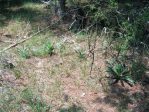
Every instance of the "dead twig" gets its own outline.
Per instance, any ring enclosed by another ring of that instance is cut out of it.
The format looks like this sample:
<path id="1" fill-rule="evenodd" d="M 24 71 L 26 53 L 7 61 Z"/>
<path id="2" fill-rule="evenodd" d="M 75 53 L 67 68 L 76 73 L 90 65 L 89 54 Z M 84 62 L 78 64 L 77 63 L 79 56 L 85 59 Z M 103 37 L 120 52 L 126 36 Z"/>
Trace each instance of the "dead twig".
<path id="1" fill-rule="evenodd" d="M 94 31 L 93 32 L 91 32 L 91 35 L 88 37 L 88 48 L 89 48 L 89 53 L 91 55 L 91 67 L 90 68 L 89 74 L 92 79 L 92 71 L 93 71 L 94 61 L 95 61 L 95 51 L 96 51 L 97 37 L 98 37 L 98 34 L 99 34 L 98 29 L 97 28 L 98 26 L 96 26 L 96 34 L 94 34 Z M 102 37 L 103 33 L 105 33 L 106 34 L 106 28 L 104 27 L 103 30 L 101 32 L 99 37 Z M 92 44 L 92 39 L 94 39 Z M 92 38 L 93 37 L 93 38 Z"/>
<path id="2" fill-rule="evenodd" d="M 95 35 L 93 45 L 91 45 L 91 40 L 89 38 L 88 40 L 89 54 L 91 54 L 92 59 L 91 64 L 90 73 L 89 71 L 90 77 L 92 77 L 93 65 L 94 65 L 95 55 L 95 51 L 97 38 L 97 35 Z M 93 36 L 92 34 L 91 37 Z"/>
<path id="3" fill-rule="evenodd" d="M 27 38 L 23 39 L 18 42 L 12 44 L 5 48 L 1 51 L 0 52 L 1 53 L 2 53 L 14 47 L 15 47 L 20 44 L 30 39 L 40 33 L 44 31 L 54 25 L 58 23 L 61 19 L 58 20 L 58 21 L 50 25 L 43 29 L 38 31 L 32 35 Z"/>
<path id="4" fill-rule="evenodd" d="M 89 53 L 91 56 L 92 60 L 91 61 L 91 65 L 89 73 L 89 74 L 92 79 L 92 74 L 93 68 L 95 57 L 95 51 L 97 38 L 97 33 L 95 36 L 94 31 L 92 31 L 90 35 L 89 37 L 88 35 L 88 43 Z M 92 37 L 94 37 L 93 40 L 94 38 L 93 43 L 92 45 L 92 42 Z"/>
<path id="5" fill-rule="evenodd" d="M 2 50 L 2 51 L 0 51 L 0 53 L 2 53 L 30 39 L 41 32 L 44 31 L 45 29 L 44 30 L 41 30 L 37 32 L 29 37 L 22 40 L 16 43 L 12 44 Z M 49 27 L 48 27 L 49 28 Z M 46 29 L 47 29 L 47 28 Z"/>

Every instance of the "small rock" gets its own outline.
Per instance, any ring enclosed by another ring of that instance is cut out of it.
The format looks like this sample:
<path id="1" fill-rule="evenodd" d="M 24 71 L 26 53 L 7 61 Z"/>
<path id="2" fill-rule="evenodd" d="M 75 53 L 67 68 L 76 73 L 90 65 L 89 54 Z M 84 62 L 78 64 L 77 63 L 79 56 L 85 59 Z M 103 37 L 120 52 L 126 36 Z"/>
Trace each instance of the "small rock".
<path id="1" fill-rule="evenodd" d="M 82 92 L 81 97 L 84 97 L 85 95 L 85 93 L 83 93 Z"/>

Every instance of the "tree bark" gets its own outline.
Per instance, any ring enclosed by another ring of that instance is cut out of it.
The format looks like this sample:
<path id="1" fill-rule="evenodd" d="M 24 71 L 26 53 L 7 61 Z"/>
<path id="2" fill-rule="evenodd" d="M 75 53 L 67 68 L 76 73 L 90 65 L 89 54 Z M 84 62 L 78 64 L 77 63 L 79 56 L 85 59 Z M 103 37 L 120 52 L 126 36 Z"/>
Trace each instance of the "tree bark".
<path id="1" fill-rule="evenodd" d="M 66 0 L 59 0 L 60 13 L 60 16 L 63 18 L 65 14 L 66 8 Z"/>

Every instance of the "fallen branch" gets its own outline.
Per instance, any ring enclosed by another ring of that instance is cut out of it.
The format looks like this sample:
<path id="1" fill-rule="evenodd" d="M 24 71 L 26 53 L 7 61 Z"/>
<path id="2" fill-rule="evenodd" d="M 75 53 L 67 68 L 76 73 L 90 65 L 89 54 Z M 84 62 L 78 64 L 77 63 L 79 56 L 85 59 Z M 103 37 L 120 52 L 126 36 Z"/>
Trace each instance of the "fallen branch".
<path id="1" fill-rule="evenodd" d="M 51 4 L 52 0 L 47 1 L 41 0 L 39 0 L 43 3 L 49 5 Z"/>
<path id="2" fill-rule="evenodd" d="M 9 45 L 8 47 L 4 48 L 2 51 L 0 51 L 0 53 L 2 53 L 12 48 L 11 48 L 16 46 L 26 41 L 26 40 L 28 40 L 46 29 L 43 30 L 41 30 L 32 35 L 33 35 L 27 38 L 24 39 L 16 43 Z M 47 28 L 46 28 L 47 29 Z"/>
<path id="3" fill-rule="evenodd" d="M 62 19 L 60 19 L 55 23 L 54 23 L 39 31 L 30 36 L 29 37 L 22 40 L 20 40 L 20 41 L 10 45 L 2 50 L 1 52 L 0 50 L 0 54 L 14 47 L 15 47 L 20 44 L 30 39 L 40 33 L 51 27 L 51 26 L 56 24 Z"/>

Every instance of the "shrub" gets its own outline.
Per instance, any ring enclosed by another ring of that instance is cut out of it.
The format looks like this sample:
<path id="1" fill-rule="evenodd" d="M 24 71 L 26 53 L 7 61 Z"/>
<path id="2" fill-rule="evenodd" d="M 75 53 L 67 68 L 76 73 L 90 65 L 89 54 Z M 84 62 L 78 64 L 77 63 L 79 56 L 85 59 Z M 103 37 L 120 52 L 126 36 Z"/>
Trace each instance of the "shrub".
<path id="1" fill-rule="evenodd" d="M 113 84 L 118 83 L 120 81 L 123 86 L 124 84 L 124 82 L 130 85 L 131 86 L 136 82 L 133 80 L 132 75 L 129 69 L 127 68 L 129 67 L 125 67 L 127 66 L 123 63 L 108 63 L 108 70 L 107 70 L 110 75 L 111 75 L 111 79 L 114 80 Z"/>

